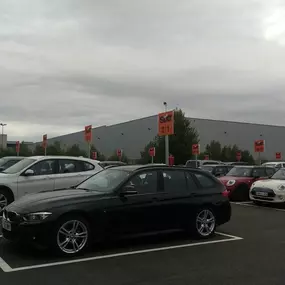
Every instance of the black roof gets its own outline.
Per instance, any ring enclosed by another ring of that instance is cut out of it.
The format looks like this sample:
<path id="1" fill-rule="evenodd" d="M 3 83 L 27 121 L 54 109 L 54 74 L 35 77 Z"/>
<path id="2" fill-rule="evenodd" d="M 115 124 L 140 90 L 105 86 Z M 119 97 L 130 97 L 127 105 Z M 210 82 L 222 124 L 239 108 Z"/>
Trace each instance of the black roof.
<path id="1" fill-rule="evenodd" d="M 177 169 L 186 170 L 184 169 L 190 170 L 193 172 L 200 172 L 198 173 L 204 172 L 203 170 L 198 168 L 194 168 L 182 166 L 169 166 L 162 164 L 148 164 L 144 165 L 133 165 L 115 166 L 111 168 L 114 169 L 126 171 L 135 171 L 143 169 L 157 169 L 155 168 L 164 169 Z"/>
<path id="2" fill-rule="evenodd" d="M 101 161 L 101 163 L 112 164 L 127 164 L 121 161 Z"/>

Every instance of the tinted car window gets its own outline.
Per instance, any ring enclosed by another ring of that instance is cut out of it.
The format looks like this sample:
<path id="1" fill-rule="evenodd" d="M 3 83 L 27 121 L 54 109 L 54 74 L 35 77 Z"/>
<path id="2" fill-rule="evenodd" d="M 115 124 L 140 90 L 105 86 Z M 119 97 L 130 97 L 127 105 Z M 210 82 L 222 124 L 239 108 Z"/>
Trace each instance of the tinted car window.
<path id="1" fill-rule="evenodd" d="M 83 162 L 83 161 L 79 163 L 83 163 L 84 166 L 83 167 L 84 171 L 89 171 L 95 169 L 95 166 L 92 164 L 87 162 Z"/>
<path id="2" fill-rule="evenodd" d="M 144 171 L 146 172 L 141 172 L 132 176 L 127 184 L 128 185 L 134 186 L 136 191 L 138 191 L 139 194 L 143 194 L 156 193 L 157 191 L 158 178 L 157 171 Z"/>
<path id="3" fill-rule="evenodd" d="M 52 159 L 48 160 L 43 160 L 33 165 L 30 169 L 34 171 L 34 175 L 46 175 L 55 174 L 56 172 L 56 160 Z"/>
<path id="4" fill-rule="evenodd" d="M 217 174 L 224 173 L 225 172 L 225 168 L 223 167 L 218 166 L 220 167 L 216 167 L 215 171 Z"/>
<path id="5" fill-rule="evenodd" d="M 94 169 L 94 165 L 93 165 L 90 163 L 84 161 L 76 160 L 64 159 L 60 159 L 59 162 L 59 173 L 72 173 L 88 171 Z"/>
<path id="6" fill-rule="evenodd" d="M 161 173 L 163 173 L 164 183 L 164 191 L 167 192 L 188 192 L 186 181 L 186 177 L 185 176 L 184 171 L 178 171 L 180 170 L 172 171 L 165 170 Z"/>
<path id="7" fill-rule="evenodd" d="M 193 178 L 193 175 L 189 172 L 187 172 L 185 173 L 186 177 L 187 185 L 189 190 L 192 191 L 196 189 L 197 189 L 197 185 Z"/>
<path id="8" fill-rule="evenodd" d="M 195 176 L 198 180 L 200 184 L 203 188 L 209 188 L 214 187 L 216 183 L 215 182 L 215 181 L 206 175 L 200 173 L 196 173 L 194 174 Z"/>
<path id="9" fill-rule="evenodd" d="M 252 175 L 255 176 L 264 177 L 268 176 L 266 172 L 266 169 L 264 168 L 254 168 L 252 172 Z"/>

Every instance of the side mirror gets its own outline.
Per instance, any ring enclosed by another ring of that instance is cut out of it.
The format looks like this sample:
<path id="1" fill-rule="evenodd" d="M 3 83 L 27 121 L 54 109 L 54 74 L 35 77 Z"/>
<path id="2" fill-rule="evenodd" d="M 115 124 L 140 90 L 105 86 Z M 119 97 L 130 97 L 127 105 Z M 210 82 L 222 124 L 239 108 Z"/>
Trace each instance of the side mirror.
<path id="1" fill-rule="evenodd" d="M 33 170 L 31 169 L 29 169 L 24 172 L 24 176 L 33 176 L 35 174 Z"/>
<path id="2" fill-rule="evenodd" d="M 135 188 L 134 186 L 128 185 L 129 186 L 125 186 L 123 187 L 121 193 L 120 191 L 120 196 L 130 195 L 134 195 L 138 193 Z"/>

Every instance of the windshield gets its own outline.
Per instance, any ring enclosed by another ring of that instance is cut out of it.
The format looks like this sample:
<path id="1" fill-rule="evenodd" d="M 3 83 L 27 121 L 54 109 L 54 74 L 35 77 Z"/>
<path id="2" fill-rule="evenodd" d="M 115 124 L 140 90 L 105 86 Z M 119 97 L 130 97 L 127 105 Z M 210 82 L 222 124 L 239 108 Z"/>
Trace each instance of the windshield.
<path id="1" fill-rule="evenodd" d="M 21 171 L 30 165 L 37 160 L 29 158 L 28 158 L 26 158 L 18 162 L 2 172 L 3 173 L 9 174 L 13 174 L 17 173 Z"/>
<path id="2" fill-rule="evenodd" d="M 214 166 L 206 165 L 207 166 L 202 166 L 201 169 L 207 171 L 212 172 L 214 168 Z"/>
<path id="3" fill-rule="evenodd" d="M 285 180 L 285 169 L 281 169 L 277 171 L 271 178 L 272 179 L 274 179 Z"/>
<path id="4" fill-rule="evenodd" d="M 200 162 L 195 160 L 190 160 L 186 162 L 186 167 L 188 167 L 195 168 L 200 166 Z M 196 165 L 197 162 L 197 167 Z"/>
<path id="5" fill-rule="evenodd" d="M 110 192 L 114 189 L 121 183 L 129 176 L 130 172 L 127 171 L 110 168 L 99 172 L 94 175 L 79 185 L 78 184 L 77 189 L 84 189 L 92 191 L 105 192 Z"/>
<path id="6" fill-rule="evenodd" d="M 253 168 L 247 167 L 234 167 L 227 173 L 227 176 L 246 177 L 252 177 Z"/>
<path id="7" fill-rule="evenodd" d="M 1 158 L 0 161 L 0 166 L 2 166 L 7 162 L 7 158 Z"/>

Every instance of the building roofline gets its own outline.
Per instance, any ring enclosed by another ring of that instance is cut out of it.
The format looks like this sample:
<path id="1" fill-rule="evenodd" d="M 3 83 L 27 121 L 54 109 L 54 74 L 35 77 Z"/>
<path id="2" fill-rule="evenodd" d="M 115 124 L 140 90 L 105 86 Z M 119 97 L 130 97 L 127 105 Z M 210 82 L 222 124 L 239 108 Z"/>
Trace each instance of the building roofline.
<path id="1" fill-rule="evenodd" d="M 273 127 L 284 128 L 285 126 L 283 125 L 264 124 L 251 122 L 234 121 L 226 120 L 213 119 L 209 118 L 189 117 L 186 114 L 186 118 L 192 121 L 199 120 L 204 121 L 208 121 L 224 123 L 238 124 L 251 125 L 265 127 Z M 156 117 L 159 115 L 158 114 L 135 119 L 133 119 L 119 123 L 107 125 L 103 125 L 96 127 L 92 128 L 92 130 L 95 130 L 101 128 L 113 127 L 136 121 L 152 118 Z M 53 139 L 59 139 L 65 136 L 77 134 L 81 132 L 82 132 L 83 134 L 84 130 L 80 130 L 75 132 L 63 134 L 63 135 L 48 138 L 48 140 Z M 40 141 L 36 142 L 24 142 L 26 143 L 37 144 L 42 142 Z M 11 143 L 9 140 L 7 143 Z"/>
<path id="2" fill-rule="evenodd" d="M 202 118 L 194 117 L 196 118 L 189 117 L 185 117 L 187 118 L 191 120 L 191 121 L 194 120 L 212 121 L 214 122 L 229 123 L 241 124 L 250 125 L 261 126 L 270 127 L 279 127 L 284 128 L 285 126 L 285 125 L 280 125 L 266 124 L 250 122 L 235 121 L 225 120 L 214 119 L 206 118 Z"/>

